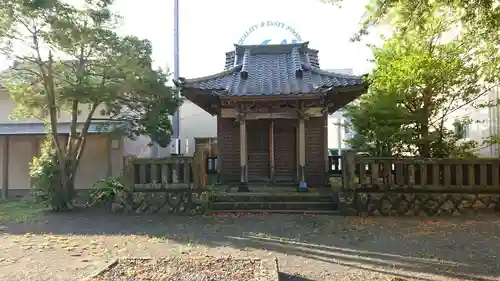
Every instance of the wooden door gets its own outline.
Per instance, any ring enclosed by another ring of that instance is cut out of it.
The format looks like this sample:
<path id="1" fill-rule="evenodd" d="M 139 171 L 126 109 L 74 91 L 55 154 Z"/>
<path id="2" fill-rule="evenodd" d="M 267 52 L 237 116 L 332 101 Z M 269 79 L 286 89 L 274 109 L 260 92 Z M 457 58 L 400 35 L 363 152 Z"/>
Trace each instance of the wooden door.
<path id="1" fill-rule="evenodd" d="M 275 172 L 274 178 L 276 182 L 290 182 L 295 180 L 296 176 L 296 153 L 297 149 L 296 144 L 296 120 L 292 119 L 276 119 L 274 122 L 274 150 Z"/>
<path id="2" fill-rule="evenodd" d="M 248 182 L 269 182 L 270 155 L 269 157 L 269 128 L 270 120 L 262 119 L 260 120 L 247 120 L 246 124 L 247 128 L 247 143 L 248 165 Z"/>

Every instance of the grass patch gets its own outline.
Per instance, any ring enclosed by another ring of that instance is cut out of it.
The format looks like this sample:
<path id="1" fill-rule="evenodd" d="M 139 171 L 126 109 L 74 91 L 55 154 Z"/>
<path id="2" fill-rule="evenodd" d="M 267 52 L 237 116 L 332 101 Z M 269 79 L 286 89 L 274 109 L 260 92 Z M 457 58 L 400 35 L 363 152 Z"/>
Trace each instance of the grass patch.
<path id="1" fill-rule="evenodd" d="M 15 222 L 19 223 L 39 220 L 44 216 L 44 212 L 48 210 L 46 206 L 40 203 L 35 202 L 30 200 L 7 200 L 9 201 L 0 200 L 0 221 L 7 222 Z"/>

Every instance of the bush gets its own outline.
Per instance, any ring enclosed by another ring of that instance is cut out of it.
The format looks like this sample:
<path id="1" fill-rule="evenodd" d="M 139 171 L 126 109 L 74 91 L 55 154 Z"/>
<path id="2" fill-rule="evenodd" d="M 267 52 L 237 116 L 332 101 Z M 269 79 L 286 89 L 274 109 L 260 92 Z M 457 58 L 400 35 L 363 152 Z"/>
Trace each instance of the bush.
<path id="1" fill-rule="evenodd" d="M 107 178 L 109 179 L 104 179 L 98 182 L 92 186 L 89 196 L 90 196 L 89 205 L 92 206 L 105 206 L 112 203 L 118 194 L 125 191 L 125 186 L 117 179 Z"/>
<path id="2" fill-rule="evenodd" d="M 30 176 L 33 180 L 34 185 L 32 191 L 37 201 L 42 202 L 53 209 L 57 211 L 69 209 L 72 207 L 73 200 L 75 196 L 75 192 L 72 180 L 65 189 L 62 185 L 62 177 L 61 172 L 58 166 L 55 150 L 53 148 L 53 144 L 49 137 L 47 138 L 42 145 L 39 157 L 35 157 L 30 164 Z"/>

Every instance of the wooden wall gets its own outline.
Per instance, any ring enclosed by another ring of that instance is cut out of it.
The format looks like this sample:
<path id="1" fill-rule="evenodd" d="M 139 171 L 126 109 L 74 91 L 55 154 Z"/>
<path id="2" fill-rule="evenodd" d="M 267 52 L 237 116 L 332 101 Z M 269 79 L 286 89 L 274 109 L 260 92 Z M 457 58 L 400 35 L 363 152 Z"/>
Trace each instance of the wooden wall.
<path id="1" fill-rule="evenodd" d="M 325 118 L 323 117 L 314 117 L 305 121 L 306 141 L 306 181 L 308 185 L 313 187 L 318 186 L 324 186 L 326 178 L 325 167 L 325 151 L 326 153 L 325 145 L 327 130 L 324 126 Z"/>
<path id="2" fill-rule="evenodd" d="M 238 183 L 240 179 L 240 145 L 239 123 L 232 118 L 224 118 L 218 117 L 217 121 L 218 151 L 218 160 L 220 176 L 222 183 L 226 184 L 233 183 Z M 325 167 L 325 153 L 326 149 L 325 144 L 327 132 L 325 128 L 325 117 L 313 117 L 305 121 L 306 133 L 306 180 L 310 187 L 316 187 L 323 186 L 326 178 Z M 293 175 L 292 179 L 296 179 L 297 170 L 295 165 L 290 165 L 290 163 L 296 163 L 298 155 L 296 151 L 291 151 L 289 147 L 277 143 L 289 141 L 287 144 L 297 145 L 297 141 L 293 139 L 292 134 L 286 132 L 285 137 L 281 137 L 275 136 L 275 155 L 277 179 L 286 178 L 283 168 L 290 169 L 289 173 Z M 296 130 L 297 119 L 277 119 L 275 122 L 275 132 L 278 133 L 284 128 L 288 127 Z M 258 141 L 258 135 L 249 133 L 248 137 L 249 147 L 253 141 Z M 266 126 L 259 124 L 262 130 L 266 130 Z M 266 162 L 267 166 L 261 165 L 259 169 L 263 167 L 270 167 Z M 247 124 L 247 133 L 248 131 L 248 126 L 252 126 Z M 249 165 L 253 162 L 249 160 Z"/>
<path id="3" fill-rule="evenodd" d="M 220 117 L 217 117 L 218 157 L 218 162 L 221 182 L 226 183 L 238 183 L 240 180 L 240 148 L 239 144 L 240 142 L 239 123 L 231 118 L 224 118 Z"/>

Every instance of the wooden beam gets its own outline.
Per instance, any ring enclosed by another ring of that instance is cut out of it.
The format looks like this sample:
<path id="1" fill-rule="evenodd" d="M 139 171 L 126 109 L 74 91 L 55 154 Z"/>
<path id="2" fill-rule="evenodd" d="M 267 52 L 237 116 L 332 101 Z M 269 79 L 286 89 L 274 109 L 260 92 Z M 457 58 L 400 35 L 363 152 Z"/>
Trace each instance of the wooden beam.
<path id="1" fill-rule="evenodd" d="M 274 182 L 275 172 L 275 158 L 274 135 L 274 129 L 275 123 L 274 125 L 274 120 L 271 120 L 269 128 L 269 146 L 270 166 L 270 176 L 271 182 Z"/>
<path id="2" fill-rule="evenodd" d="M 249 112 L 245 115 L 246 120 L 271 119 L 297 119 L 297 114 L 296 110 L 284 110 L 281 112 Z M 239 111 L 231 108 L 221 108 L 221 118 L 238 118 L 239 114 Z M 314 108 L 309 108 L 305 110 L 304 114 L 309 117 L 322 117 L 323 115 L 322 108 L 318 107 L 312 107 Z"/>
<path id="3" fill-rule="evenodd" d="M 246 96 L 220 96 L 221 100 L 246 101 L 261 101 L 284 100 L 290 100 L 305 99 L 309 100 L 310 99 L 317 99 L 325 95 L 325 93 L 321 92 L 317 92 L 319 93 L 307 94 L 301 94 L 287 95 L 265 96 L 252 96 L 254 95 Z"/>
<path id="4" fill-rule="evenodd" d="M 4 136 L 4 140 L 2 152 L 3 155 L 2 160 L 2 171 L 3 175 L 2 182 L 2 198 L 7 201 L 8 195 L 9 175 L 9 155 L 10 137 L 8 136 Z"/>

